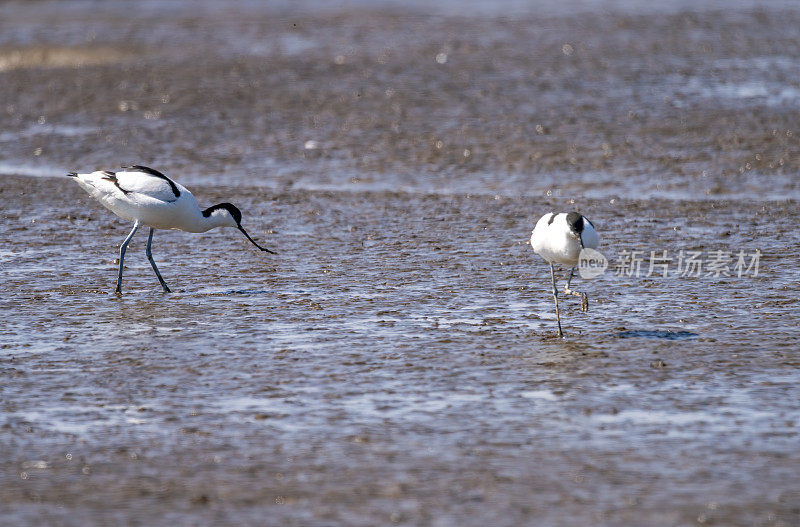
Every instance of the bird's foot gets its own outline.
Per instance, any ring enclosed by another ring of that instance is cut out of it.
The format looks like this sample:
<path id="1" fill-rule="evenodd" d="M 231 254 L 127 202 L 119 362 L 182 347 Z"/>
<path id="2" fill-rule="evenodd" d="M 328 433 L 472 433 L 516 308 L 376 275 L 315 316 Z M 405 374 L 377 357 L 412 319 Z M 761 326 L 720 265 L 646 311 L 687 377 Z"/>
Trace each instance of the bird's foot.
<path id="1" fill-rule="evenodd" d="M 581 310 L 584 312 L 588 311 L 588 295 L 583 292 L 575 291 L 565 288 L 564 293 L 568 295 L 579 297 L 581 300 Z"/>

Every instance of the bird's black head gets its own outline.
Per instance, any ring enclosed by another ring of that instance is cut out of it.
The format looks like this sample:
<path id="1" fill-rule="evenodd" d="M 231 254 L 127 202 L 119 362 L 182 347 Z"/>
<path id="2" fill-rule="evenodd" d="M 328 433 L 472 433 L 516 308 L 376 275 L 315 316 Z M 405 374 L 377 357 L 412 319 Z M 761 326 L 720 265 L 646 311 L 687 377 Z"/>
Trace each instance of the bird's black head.
<path id="1" fill-rule="evenodd" d="M 212 213 L 216 210 L 225 210 L 229 213 L 236 223 L 237 225 L 241 224 L 242 217 L 242 213 L 237 207 L 232 204 L 228 203 L 221 203 L 212 206 L 202 211 L 203 217 L 210 217 Z"/>
<path id="2" fill-rule="evenodd" d="M 584 217 L 580 213 L 576 212 L 568 212 L 566 220 L 567 222 L 573 232 L 580 236 L 584 228 Z"/>
<path id="3" fill-rule="evenodd" d="M 221 203 L 212 206 L 202 211 L 203 217 L 210 217 L 215 210 L 226 210 L 235 222 L 236 226 L 245 236 L 248 240 L 260 250 L 267 253 L 276 254 L 271 250 L 261 246 L 256 242 L 255 242 L 241 225 L 242 215 L 241 211 L 235 206 L 229 203 Z"/>

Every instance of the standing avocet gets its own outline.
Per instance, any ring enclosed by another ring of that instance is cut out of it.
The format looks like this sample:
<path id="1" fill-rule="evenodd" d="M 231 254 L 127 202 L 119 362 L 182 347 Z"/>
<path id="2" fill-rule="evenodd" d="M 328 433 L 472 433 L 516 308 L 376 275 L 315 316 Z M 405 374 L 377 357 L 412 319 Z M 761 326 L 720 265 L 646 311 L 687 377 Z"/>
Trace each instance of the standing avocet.
<path id="1" fill-rule="evenodd" d="M 558 264 L 571 268 L 564 290 L 565 294 L 581 297 L 581 311 L 588 311 L 588 297 L 586 293 L 570 290 L 570 283 L 579 260 L 581 250 L 585 248 L 596 249 L 599 240 L 598 235 L 593 225 L 587 218 L 576 212 L 554 213 L 545 214 L 537 223 L 531 235 L 531 245 L 535 253 L 539 255 L 550 264 L 553 289 L 552 290 L 555 306 L 558 325 L 558 335 L 563 338 L 558 305 L 558 292 L 556 281 L 554 265 Z"/>
<path id="2" fill-rule="evenodd" d="M 165 292 L 171 292 L 161 275 L 152 256 L 151 247 L 154 229 L 174 229 L 197 233 L 204 232 L 217 227 L 234 227 L 241 231 L 250 242 L 263 252 L 276 253 L 257 244 L 241 225 L 242 214 L 238 208 L 229 203 L 216 204 L 204 210 L 200 209 L 195 198 L 190 191 L 158 171 L 141 165 L 125 166 L 120 172 L 98 171 L 86 174 L 68 173 L 82 188 L 103 205 L 122 218 L 134 222 L 133 228 L 120 247 L 118 278 L 115 293 L 121 294 L 124 255 L 128 245 L 140 225 L 150 226 L 150 230 L 146 250 L 146 254 Z"/>

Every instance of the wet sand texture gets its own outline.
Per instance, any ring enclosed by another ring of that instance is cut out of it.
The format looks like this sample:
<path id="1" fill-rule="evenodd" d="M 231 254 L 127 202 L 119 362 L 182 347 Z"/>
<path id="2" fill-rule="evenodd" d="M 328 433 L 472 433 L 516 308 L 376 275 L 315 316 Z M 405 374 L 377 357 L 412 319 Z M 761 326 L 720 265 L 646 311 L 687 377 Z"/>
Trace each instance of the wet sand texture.
<path id="1" fill-rule="evenodd" d="M 0 523 L 19 525 L 353 525 L 788 526 L 800 524 L 797 298 L 800 260 L 797 224 L 800 11 L 781 2 L 652 6 L 631 2 L 606 12 L 592 2 L 564 2 L 532 10 L 509 2 L 506 17 L 480 3 L 437 6 L 281 4 L 145 3 L 0 3 Z M 124 297 L 113 296 L 118 246 L 130 229 L 61 174 L 131 163 L 151 164 L 189 186 L 203 206 L 228 200 L 243 209 L 247 231 L 280 254 L 264 256 L 235 231 L 216 230 L 202 235 L 157 231 L 153 255 L 174 294 L 164 295 L 144 255 L 145 233 L 127 249 Z M 590 312 L 581 314 L 577 298 L 563 301 L 564 340 L 556 339 L 548 268 L 526 245 L 534 221 L 547 211 L 578 209 L 595 223 L 612 267 L 603 277 L 573 283 L 590 296 Z M 758 277 L 616 276 L 613 267 L 626 251 L 754 252 L 762 251 Z"/>

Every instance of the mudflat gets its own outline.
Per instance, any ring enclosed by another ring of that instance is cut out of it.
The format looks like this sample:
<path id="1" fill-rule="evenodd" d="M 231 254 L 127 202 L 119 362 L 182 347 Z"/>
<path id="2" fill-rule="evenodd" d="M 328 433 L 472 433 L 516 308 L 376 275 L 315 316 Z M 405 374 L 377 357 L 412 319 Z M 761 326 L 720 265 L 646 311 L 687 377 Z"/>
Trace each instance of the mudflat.
<path id="1" fill-rule="evenodd" d="M 796 317 L 800 253 L 797 227 L 800 10 L 779 2 L 699 6 L 678 2 L 655 8 L 633 1 L 606 11 L 590 2 L 567 2 L 536 10 L 508 2 L 505 12 L 479 2 L 440 6 L 346 3 L 334 9 L 318 4 L 144 2 L 133 12 L 125 2 L 0 2 L 0 261 L 2 322 L 0 332 L 0 512 L 8 524 L 539 525 L 794 525 L 800 522 L 799 386 Z M 236 231 L 156 232 L 153 253 L 173 294 L 163 294 L 146 260 L 142 233 L 128 247 L 122 297 L 114 296 L 117 248 L 130 229 L 62 175 L 132 163 L 152 165 L 192 189 L 202 206 L 228 200 L 242 209 L 247 230 L 279 255 L 256 252 Z M 564 340 L 556 338 L 548 267 L 526 244 L 535 221 L 546 212 L 575 209 L 594 221 L 610 266 L 600 277 L 572 282 L 590 296 L 590 312 L 582 314 L 575 298 L 563 300 Z"/>

